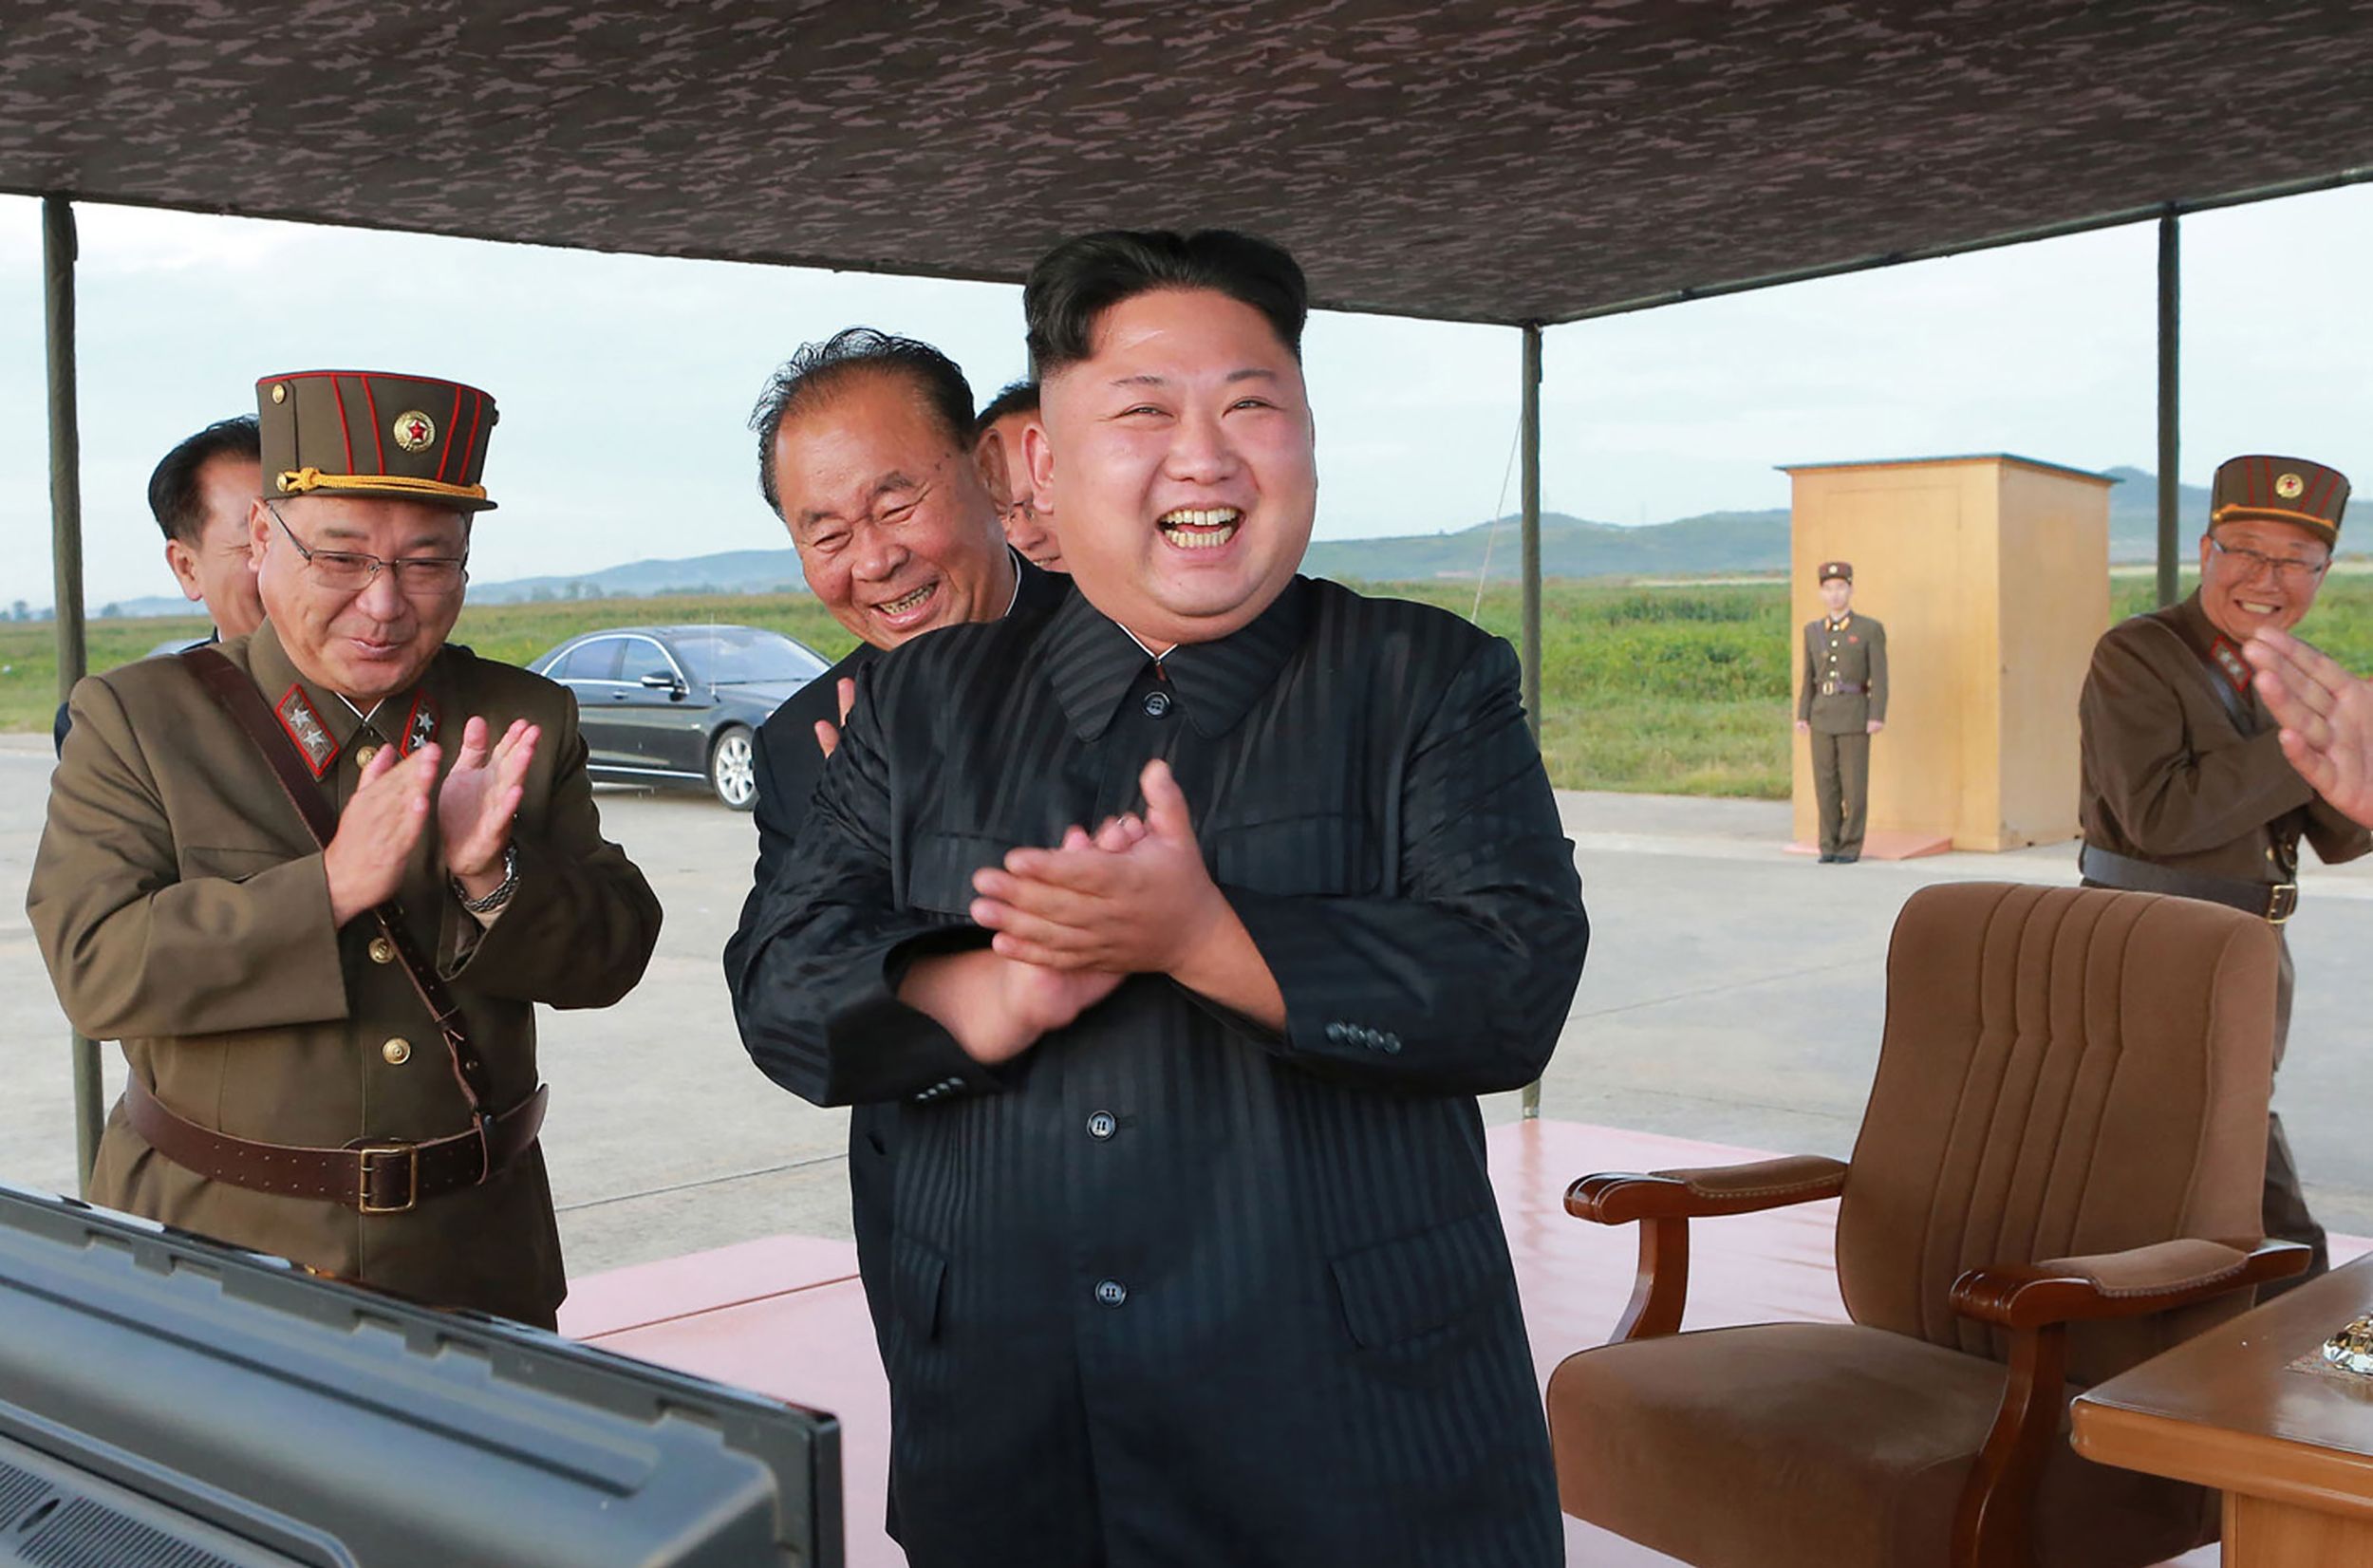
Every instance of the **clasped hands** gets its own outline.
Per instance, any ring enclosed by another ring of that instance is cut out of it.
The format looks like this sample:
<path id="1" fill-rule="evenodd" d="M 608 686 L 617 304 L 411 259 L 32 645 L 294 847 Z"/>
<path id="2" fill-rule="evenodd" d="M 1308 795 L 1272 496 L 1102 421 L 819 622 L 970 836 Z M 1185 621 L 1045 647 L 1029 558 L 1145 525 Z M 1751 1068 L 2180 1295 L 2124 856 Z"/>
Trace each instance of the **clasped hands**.
<path id="1" fill-rule="evenodd" d="M 1166 761 L 1148 762 L 1139 780 L 1147 810 L 1110 820 L 1093 833 L 1074 824 L 1055 848 L 1012 849 L 1000 865 L 976 871 L 970 918 L 994 934 L 988 951 L 925 961 L 910 970 L 901 996 L 943 1022 L 975 1059 L 993 1064 L 1018 1055 L 1046 1032 L 1067 1026 L 1133 974 L 1159 974 L 1265 1022 L 1281 1023 L 1284 1010 L 1273 979 L 1239 918 L 1205 868 L 1184 794 Z"/>
<path id="2" fill-rule="evenodd" d="M 498 741 L 489 744 L 489 726 L 481 717 L 468 719 L 453 766 L 439 784 L 442 748 L 431 741 L 400 757 L 396 746 L 383 746 L 363 768 L 354 793 L 323 856 L 334 921 L 339 926 L 395 896 L 434 806 L 446 873 L 472 898 L 482 898 L 501 885 L 503 857 L 511 842 L 513 821 L 524 793 L 524 780 L 540 737 L 540 727 L 522 719 L 514 720 Z"/>

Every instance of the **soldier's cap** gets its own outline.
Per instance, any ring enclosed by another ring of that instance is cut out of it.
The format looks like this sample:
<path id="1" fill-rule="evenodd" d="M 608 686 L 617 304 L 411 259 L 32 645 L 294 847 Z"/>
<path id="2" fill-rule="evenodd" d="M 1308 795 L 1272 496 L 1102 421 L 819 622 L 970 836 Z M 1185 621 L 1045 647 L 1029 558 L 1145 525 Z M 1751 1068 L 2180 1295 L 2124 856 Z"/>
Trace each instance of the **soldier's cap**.
<path id="1" fill-rule="evenodd" d="M 1828 561 L 1821 564 L 1818 572 L 1818 581 L 1824 584 L 1831 579 L 1842 579 L 1850 584 L 1853 579 L 1853 569 L 1850 563 L 1842 561 Z"/>
<path id="2" fill-rule="evenodd" d="M 2291 457 L 2253 455 L 2232 457 L 2216 469 L 2211 498 L 2211 526 L 2229 521 L 2253 518 L 2290 523 L 2308 530 L 2328 546 L 2335 545 L 2351 487 L 2345 476 L 2323 464 Z"/>
<path id="3" fill-rule="evenodd" d="M 445 380 L 376 371 L 311 370 L 264 377 L 256 383 L 264 491 L 268 497 L 308 495 L 415 499 L 472 513 L 495 509 L 481 481 L 489 435 L 499 417 L 493 398 L 478 389 Z"/>

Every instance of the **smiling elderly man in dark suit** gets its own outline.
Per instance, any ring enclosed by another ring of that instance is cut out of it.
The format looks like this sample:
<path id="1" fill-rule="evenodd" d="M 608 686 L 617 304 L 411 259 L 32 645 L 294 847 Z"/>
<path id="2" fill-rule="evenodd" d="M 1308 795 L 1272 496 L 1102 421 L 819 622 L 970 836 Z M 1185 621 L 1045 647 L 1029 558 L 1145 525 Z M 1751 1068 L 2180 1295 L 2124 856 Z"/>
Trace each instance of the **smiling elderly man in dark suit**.
<path id="1" fill-rule="evenodd" d="M 862 675 L 884 651 L 942 626 L 1011 616 L 1025 624 L 1041 618 L 1064 591 L 1064 580 L 1033 568 L 1007 545 L 988 475 L 972 441 L 972 392 L 960 367 L 930 345 L 866 327 L 851 327 L 801 348 L 772 375 L 750 421 L 759 437 L 758 489 L 790 531 L 809 588 L 860 644 L 832 668 L 787 700 L 759 729 L 756 747 L 757 857 L 740 924 L 724 948 L 724 969 L 738 1015 L 748 975 L 752 931 L 764 897 L 786 859 Z M 859 1105 L 850 1119 L 851 1225 L 876 1331 L 888 1354 L 888 1296 L 879 1283 L 888 1270 L 896 1117 L 891 1107 Z"/>
<path id="2" fill-rule="evenodd" d="M 1536 1077 L 1562 1027 L 1588 940 L 1572 857 L 1521 707 L 1512 650 L 1453 615 L 1298 577 L 1316 509 L 1313 425 L 1298 353 L 1307 294 L 1292 258 L 1260 240 L 1211 232 L 1096 234 L 1060 246 L 1035 269 L 1025 298 L 1044 426 L 1027 439 L 1035 480 L 1053 494 L 1076 588 L 1035 632 L 1008 622 L 954 627 L 890 652 L 871 669 L 789 858 L 757 912 L 741 1004 L 745 1039 L 763 1070 L 812 1101 L 898 1107 L 890 1375 L 901 1536 L 915 1564 L 1538 1565 L 1563 1560 L 1543 1420 L 1473 1097 Z"/>

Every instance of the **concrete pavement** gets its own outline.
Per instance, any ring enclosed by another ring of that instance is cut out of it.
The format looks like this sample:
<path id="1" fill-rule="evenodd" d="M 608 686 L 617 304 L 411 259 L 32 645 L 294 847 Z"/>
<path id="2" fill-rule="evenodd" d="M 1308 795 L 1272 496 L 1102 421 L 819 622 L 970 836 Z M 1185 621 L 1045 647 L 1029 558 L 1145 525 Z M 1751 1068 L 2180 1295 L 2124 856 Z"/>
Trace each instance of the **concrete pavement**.
<path id="1" fill-rule="evenodd" d="M 1786 804 L 1567 793 L 1560 796 L 1594 923 L 1591 959 L 1543 1092 L 1546 1114 L 1755 1148 L 1844 1155 L 1851 1148 L 1877 1052 L 1883 1009 L 1882 957 L 1897 909 L 1915 888 L 1945 879 L 2073 881 L 2073 846 L 1832 868 L 1783 852 L 1790 823 Z M 586 1273 L 778 1232 L 848 1236 L 844 1113 L 808 1107 L 757 1075 L 738 1045 L 718 959 L 746 891 L 755 842 L 749 820 L 699 796 L 603 789 L 604 824 L 645 869 L 666 908 L 666 924 L 647 979 L 622 1005 L 605 1012 L 542 1015 L 542 1059 L 555 1097 L 546 1141 L 571 1272 Z M 2289 927 L 2301 975 L 2291 1046 L 2277 1095 L 2320 1217 L 2336 1230 L 2373 1231 L 2373 1141 L 2361 1136 L 2367 978 L 2356 956 L 2373 950 L 2373 867 L 2308 869 L 2300 915 Z M 70 1190 L 74 1157 L 66 1030 L 22 913 L 22 894 L 40 830 L 50 755 L 46 737 L 0 737 L 0 1179 Z M 1486 1101 L 1490 1120 L 1514 1118 L 1515 1095 Z M 121 1079 L 120 1056 L 107 1051 L 110 1093 Z"/>

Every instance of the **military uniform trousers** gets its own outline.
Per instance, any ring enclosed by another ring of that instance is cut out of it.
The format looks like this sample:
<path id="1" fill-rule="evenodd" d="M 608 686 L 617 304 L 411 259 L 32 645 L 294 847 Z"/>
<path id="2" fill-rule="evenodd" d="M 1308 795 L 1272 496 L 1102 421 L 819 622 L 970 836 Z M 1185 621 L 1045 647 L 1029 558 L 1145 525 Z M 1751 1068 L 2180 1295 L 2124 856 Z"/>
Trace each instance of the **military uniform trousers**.
<path id="1" fill-rule="evenodd" d="M 1833 735 L 1815 727 L 1809 736 L 1822 854 L 1858 856 L 1864 839 L 1867 810 L 1871 737 L 1867 731 Z"/>
<path id="2" fill-rule="evenodd" d="M 2307 1274 L 2270 1288 L 2259 1287 L 2259 1300 L 2326 1272 L 2328 1265 L 2327 1234 L 2309 1212 L 2279 1113 L 2270 1110 L 2268 1144 L 2261 1225 L 2268 1239 L 2296 1241 L 2310 1247 L 2312 1255 Z M 2278 1071 L 2285 1055 L 2294 990 L 2294 966 L 2286 935 L 2281 942 L 2272 1062 Z"/>

